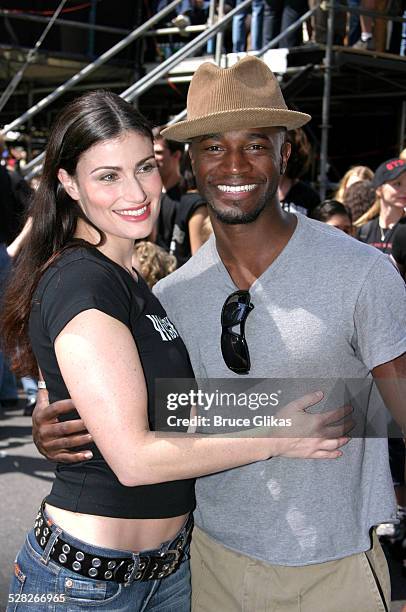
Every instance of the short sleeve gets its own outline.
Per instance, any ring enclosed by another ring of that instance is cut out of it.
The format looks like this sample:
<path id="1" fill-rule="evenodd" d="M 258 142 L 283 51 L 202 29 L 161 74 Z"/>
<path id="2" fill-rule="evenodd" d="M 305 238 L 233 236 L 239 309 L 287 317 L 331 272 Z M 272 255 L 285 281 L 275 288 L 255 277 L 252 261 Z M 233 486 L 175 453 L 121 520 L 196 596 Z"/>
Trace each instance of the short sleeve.
<path id="1" fill-rule="evenodd" d="M 195 211 L 199 208 L 203 206 L 207 206 L 206 202 L 199 194 L 191 193 L 187 193 L 182 196 L 180 203 L 180 215 L 184 221 L 185 224 L 187 225 L 190 219 L 193 215 Z"/>
<path id="2" fill-rule="evenodd" d="M 361 359 L 370 370 L 377 366 L 392 360 L 404 353 L 406 349 L 406 287 L 398 271 L 387 256 L 378 253 L 377 258 L 368 273 L 364 281 L 357 300 L 354 315 L 355 328 L 354 339 L 355 349 Z"/>
<path id="3" fill-rule="evenodd" d="M 109 267 L 98 262 L 82 258 L 58 266 L 46 285 L 40 297 L 40 307 L 42 323 L 53 344 L 65 326 L 78 314 L 88 309 L 97 309 L 120 321 L 130 328 L 131 296 L 128 289 L 122 279 Z"/>

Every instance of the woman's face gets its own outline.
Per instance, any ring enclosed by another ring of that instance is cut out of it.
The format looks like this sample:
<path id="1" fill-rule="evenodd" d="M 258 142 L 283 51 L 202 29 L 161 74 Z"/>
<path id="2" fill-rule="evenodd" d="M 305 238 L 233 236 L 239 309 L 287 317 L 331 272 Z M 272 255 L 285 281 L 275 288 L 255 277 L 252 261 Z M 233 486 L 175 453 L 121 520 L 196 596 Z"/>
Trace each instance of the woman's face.
<path id="1" fill-rule="evenodd" d="M 336 214 L 331 216 L 329 220 L 325 223 L 333 226 L 347 234 L 352 235 L 352 225 L 350 219 L 347 215 L 340 214 Z"/>
<path id="2" fill-rule="evenodd" d="M 376 189 L 376 193 L 380 199 L 382 205 L 393 208 L 402 209 L 406 207 L 406 170 L 395 180 L 385 183 Z"/>
<path id="3" fill-rule="evenodd" d="M 108 237 L 112 236 L 127 239 L 143 238 L 151 233 L 159 212 L 159 205 L 162 186 L 151 140 L 147 137 L 134 131 L 128 131 L 119 137 L 98 143 L 82 154 L 77 165 L 75 175 L 70 177 L 64 169 L 59 171 L 58 177 L 65 189 L 72 199 L 76 200 L 89 220 Z"/>

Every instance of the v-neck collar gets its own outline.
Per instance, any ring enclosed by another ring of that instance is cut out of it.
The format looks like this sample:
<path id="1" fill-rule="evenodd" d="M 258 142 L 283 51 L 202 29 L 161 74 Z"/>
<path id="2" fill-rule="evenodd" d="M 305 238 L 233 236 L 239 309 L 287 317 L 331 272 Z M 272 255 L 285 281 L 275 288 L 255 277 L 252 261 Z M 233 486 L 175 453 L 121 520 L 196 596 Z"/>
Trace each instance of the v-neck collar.
<path id="1" fill-rule="evenodd" d="M 249 289 L 250 292 L 255 291 L 256 286 L 261 283 L 261 281 L 268 273 L 275 272 L 283 263 L 295 246 L 302 232 L 303 224 L 304 222 L 303 215 L 292 213 L 297 217 L 297 223 L 294 232 L 285 246 L 276 258 L 252 284 Z M 218 270 L 222 277 L 226 277 L 228 285 L 231 285 L 234 291 L 240 289 L 234 282 L 222 260 L 218 252 L 214 235 L 211 244 L 212 254 Z"/>

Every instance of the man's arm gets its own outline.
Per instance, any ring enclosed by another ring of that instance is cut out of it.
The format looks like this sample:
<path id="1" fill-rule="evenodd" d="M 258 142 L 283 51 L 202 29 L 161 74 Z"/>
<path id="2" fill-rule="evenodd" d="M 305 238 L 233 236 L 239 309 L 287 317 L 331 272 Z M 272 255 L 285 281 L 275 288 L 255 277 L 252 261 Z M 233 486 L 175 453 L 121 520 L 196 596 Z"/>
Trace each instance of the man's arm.
<path id="1" fill-rule="evenodd" d="M 47 390 L 39 389 L 35 408 L 32 416 L 33 424 L 33 438 L 38 451 L 52 461 L 64 463 L 74 463 L 91 459 L 93 455 L 90 450 L 72 451 L 71 449 L 89 445 L 93 440 L 91 435 L 87 432 L 83 421 L 79 419 L 63 422 L 58 422 L 58 417 L 75 410 L 72 400 L 63 400 L 50 405 Z"/>
<path id="2" fill-rule="evenodd" d="M 395 359 L 375 367 L 372 371 L 373 376 L 384 401 L 391 414 L 406 437 L 406 352 Z"/>

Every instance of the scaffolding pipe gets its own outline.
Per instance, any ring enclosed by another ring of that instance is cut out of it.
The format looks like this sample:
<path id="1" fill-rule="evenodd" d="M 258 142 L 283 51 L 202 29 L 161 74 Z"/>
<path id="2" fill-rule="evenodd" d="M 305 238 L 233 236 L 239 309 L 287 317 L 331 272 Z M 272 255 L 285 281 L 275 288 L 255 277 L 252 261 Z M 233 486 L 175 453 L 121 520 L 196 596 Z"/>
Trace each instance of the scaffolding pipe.
<path id="1" fill-rule="evenodd" d="M 13 93 L 18 86 L 22 78 L 25 71 L 32 61 L 33 61 L 38 50 L 40 48 L 48 33 L 54 24 L 57 17 L 62 10 L 67 0 L 62 0 L 39 38 L 32 49 L 28 53 L 25 61 L 23 65 L 14 76 L 0 98 L 0 111 L 2 110 Z"/>
<path id="2" fill-rule="evenodd" d="M 174 9 L 182 0 L 173 0 L 171 3 L 156 15 L 152 17 L 107 51 L 100 56 L 93 62 L 89 64 L 75 75 L 58 87 L 48 96 L 41 100 L 22 115 L 0 130 L 0 134 L 3 135 L 9 131 L 17 128 L 46 107 L 60 96 L 97 69 L 101 65 L 105 63 L 140 36 L 153 25 Z"/>
<path id="3" fill-rule="evenodd" d="M 204 32 L 199 35 L 180 49 L 170 57 L 132 85 L 120 95 L 128 101 L 132 101 L 143 93 L 172 68 L 192 52 L 199 49 L 216 33 L 233 18 L 236 14 L 250 5 L 253 0 L 244 0 L 240 5 L 236 7 L 215 24 Z"/>
<path id="4" fill-rule="evenodd" d="M 187 109 L 185 109 L 179 113 L 166 123 L 166 127 L 168 127 L 175 124 L 179 121 L 184 120 L 187 116 Z"/>
<path id="5" fill-rule="evenodd" d="M 93 24 L 63 19 L 55 19 L 55 25 L 80 29 L 87 29 L 119 35 L 127 35 L 131 32 L 128 30 L 106 26 L 102 26 Z M 42 23 L 47 23 L 51 20 L 46 17 L 28 14 L 20 14 L 13 11 L 3 9 L 5 10 L 0 10 L 0 17 L 10 18 L 13 19 L 27 21 Z"/>
<path id="6" fill-rule="evenodd" d="M 178 64 L 191 51 L 201 48 L 209 38 L 211 38 L 221 27 L 229 22 L 235 14 L 249 6 L 253 0 L 245 0 L 239 6 L 234 9 L 220 21 L 219 21 L 210 28 L 188 43 L 181 49 L 150 72 L 126 90 L 119 95 L 128 101 L 131 101 L 140 95 L 170 70 L 173 66 Z M 24 175 L 31 178 L 40 172 L 41 167 L 41 163 L 46 153 L 42 153 L 25 165 L 23 171 Z"/>
<path id="7" fill-rule="evenodd" d="M 325 201 L 328 183 L 328 144 L 330 125 L 331 78 L 332 72 L 332 52 L 334 33 L 334 9 L 333 0 L 329 1 L 328 8 L 327 33 L 326 50 L 324 64 L 324 86 L 322 106 L 321 144 L 320 155 L 320 195 L 321 201 Z"/>

